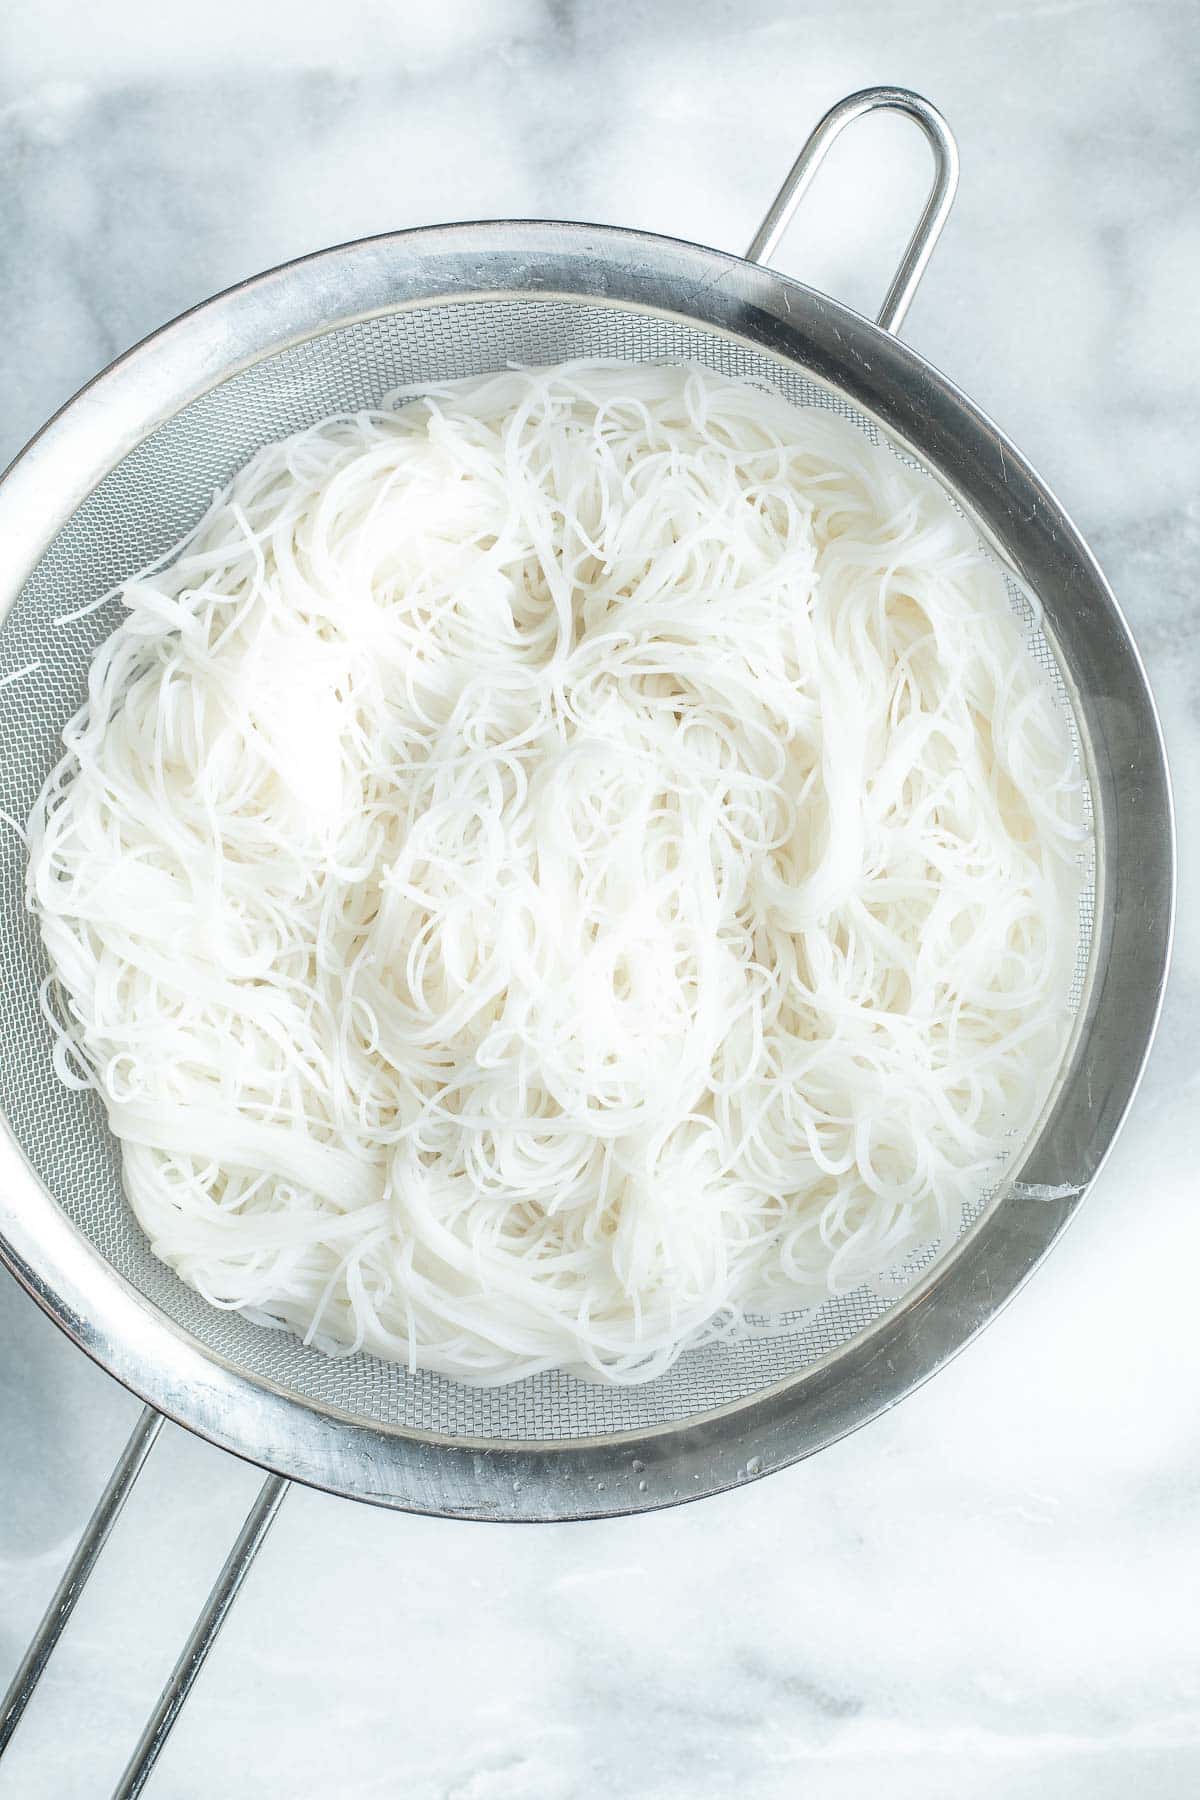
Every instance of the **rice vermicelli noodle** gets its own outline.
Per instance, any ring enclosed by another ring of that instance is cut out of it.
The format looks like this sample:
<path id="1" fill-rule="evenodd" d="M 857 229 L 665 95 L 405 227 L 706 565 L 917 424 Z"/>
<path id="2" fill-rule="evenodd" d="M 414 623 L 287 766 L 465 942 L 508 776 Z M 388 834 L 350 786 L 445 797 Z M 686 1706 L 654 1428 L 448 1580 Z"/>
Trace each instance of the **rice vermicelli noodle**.
<path id="1" fill-rule="evenodd" d="M 126 1192 L 155 1252 L 210 1301 L 292 1329 L 332 1351 L 362 1349 L 469 1381 L 498 1382 L 552 1366 L 623 1382 L 651 1378 L 705 1337 L 775 1329 L 780 1315 L 889 1274 L 921 1247 L 951 1241 L 1003 1152 L 1042 1107 L 1069 1028 L 1082 840 L 1081 782 L 1066 721 L 975 532 L 932 482 L 844 420 L 699 369 L 595 362 L 507 372 L 390 397 L 375 411 L 327 420 L 256 454 L 169 559 L 123 584 L 123 616 L 92 661 L 87 693 L 29 823 L 29 892 L 54 974 L 44 997 L 63 1079 L 96 1086 L 121 1145 Z"/>

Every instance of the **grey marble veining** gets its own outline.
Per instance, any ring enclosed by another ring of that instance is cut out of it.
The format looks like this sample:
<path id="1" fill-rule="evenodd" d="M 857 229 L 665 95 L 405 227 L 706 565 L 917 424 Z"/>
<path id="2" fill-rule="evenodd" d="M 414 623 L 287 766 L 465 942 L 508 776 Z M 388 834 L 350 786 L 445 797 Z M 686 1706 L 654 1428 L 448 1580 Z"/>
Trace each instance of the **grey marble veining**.
<path id="1" fill-rule="evenodd" d="M 1046 1267 L 979 1344 L 896 1412 L 804 1466 L 705 1505 L 631 1521 L 532 1530 L 399 1518 L 295 1491 L 154 1780 L 155 1800 L 274 1794 L 422 1800 L 699 1800 L 699 1796 L 1012 1800 L 1188 1800 L 1200 1790 L 1200 1347 L 1196 1300 L 1200 1147 L 1200 436 L 1200 14 L 1190 0 L 861 2 L 684 0 L 592 7 L 566 0 L 443 0 L 439 5 L 212 3 L 186 14 L 138 0 L 81 10 L 69 0 L 17 0 L 0 15 L 0 451 L 7 455 L 96 368 L 168 316 L 254 270 L 331 241 L 440 218 L 524 214 L 620 221 L 741 250 L 811 122 L 841 93 L 884 79 L 926 91 L 952 119 L 964 153 L 961 198 L 905 334 L 1000 421 L 1059 492 L 1097 551 L 1133 623 L 1160 698 L 1178 788 L 1182 899 L 1177 963 L 1162 1034 L 1136 1113 L 1078 1222 Z M 257 1483 L 250 1470 L 168 1430 L 0 1776 L 0 1800 L 87 1800 L 108 1791 Z M 0 1283 L 0 1676 L 6 1678 L 137 1410 L 5 1281 Z M 782 265 L 866 308 L 881 294 L 925 182 L 923 151 L 898 121 L 870 121 L 842 145 L 783 251 Z"/>

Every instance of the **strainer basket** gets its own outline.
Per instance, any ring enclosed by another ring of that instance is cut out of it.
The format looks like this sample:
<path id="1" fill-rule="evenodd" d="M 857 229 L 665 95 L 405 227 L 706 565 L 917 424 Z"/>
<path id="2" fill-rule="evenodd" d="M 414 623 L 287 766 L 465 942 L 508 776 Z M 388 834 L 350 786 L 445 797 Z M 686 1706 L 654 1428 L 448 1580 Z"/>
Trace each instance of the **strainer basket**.
<path id="1" fill-rule="evenodd" d="M 636 1511 L 713 1493 L 806 1456 L 892 1404 L 944 1363 L 1003 1305 L 1061 1232 L 1103 1162 L 1135 1090 L 1157 1020 L 1169 953 L 1173 887 L 1171 804 L 1161 737 L 1143 669 L 1118 607 L 1086 545 L 1034 471 L 969 400 L 895 336 L 953 200 L 957 166 L 953 140 L 937 111 L 905 89 L 872 89 L 835 106 L 814 132 L 744 260 L 681 242 L 608 227 L 512 221 L 434 227 L 353 243 L 291 263 L 222 294 L 153 335 L 84 389 L 31 443 L 0 485 L 0 697 L 0 808 L 26 817 L 114 610 L 55 625 L 173 544 L 256 448 L 331 413 L 369 405 L 394 386 L 583 356 L 700 363 L 775 390 L 798 406 L 830 408 L 931 473 L 975 525 L 1006 571 L 1012 600 L 1071 720 L 1092 811 L 1095 853 L 1081 906 L 1074 1034 L 1043 1116 L 954 1244 L 889 1300 L 865 1289 L 837 1299 L 772 1339 L 693 1350 L 669 1374 L 641 1387 L 607 1388 L 551 1373 L 501 1389 L 474 1389 L 358 1355 L 337 1360 L 205 1303 L 154 1258 L 121 1193 L 119 1155 L 95 1098 L 60 1088 L 37 992 L 46 967 L 35 924 L 23 907 L 21 843 L 9 832 L 0 844 L 0 941 L 5 1027 L 0 1069 L 0 1255 L 52 1319 L 148 1405 L 0 1714 L 1 1750 L 165 1416 L 272 1472 L 118 1791 L 137 1794 L 290 1479 L 395 1508 L 501 1520 L 569 1519 Z M 881 106 L 913 118 L 933 146 L 936 180 L 877 324 L 764 266 L 831 141 L 849 120 Z"/>

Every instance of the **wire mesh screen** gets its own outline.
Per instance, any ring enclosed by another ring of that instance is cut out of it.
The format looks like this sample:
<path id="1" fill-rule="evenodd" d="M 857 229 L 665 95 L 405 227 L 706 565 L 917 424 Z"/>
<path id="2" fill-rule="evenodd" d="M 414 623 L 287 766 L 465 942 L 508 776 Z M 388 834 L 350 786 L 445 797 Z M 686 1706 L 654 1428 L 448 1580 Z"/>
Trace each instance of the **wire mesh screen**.
<path id="1" fill-rule="evenodd" d="M 61 727 L 83 698 L 89 655 L 117 622 L 118 602 L 70 625 L 54 624 L 170 548 L 199 517 L 212 496 L 260 446 L 333 413 L 374 405 L 391 386 L 484 373 L 511 361 L 544 364 L 587 355 L 643 361 L 691 361 L 780 391 L 793 405 L 831 408 L 879 441 L 877 427 L 830 389 L 807 379 L 797 368 L 715 331 L 629 307 L 549 298 L 457 301 L 357 321 L 285 349 L 224 382 L 164 424 L 111 471 L 49 546 L 0 630 L 0 677 L 26 671 L 0 693 L 0 805 L 13 819 L 24 820 L 58 751 Z M 498 1389 L 470 1389 L 437 1375 L 409 1372 L 363 1353 L 339 1359 L 205 1302 L 155 1258 L 122 1193 L 119 1150 L 94 1094 L 65 1091 L 53 1073 L 51 1035 L 37 1000 L 46 965 L 35 923 L 23 906 L 23 849 L 14 831 L 0 836 L 0 958 L 6 998 L 0 1100 L 29 1161 L 55 1200 L 114 1268 L 180 1328 L 228 1363 L 314 1402 L 402 1429 L 486 1439 L 565 1440 L 641 1430 L 727 1407 L 828 1357 L 896 1304 L 865 1287 L 788 1320 L 777 1336 L 691 1350 L 667 1375 L 640 1387 L 608 1388 L 554 1372 Z M 1056 659 L 1015 582 L 1011 601 L 1026 623 L 1034 656 L 1049 670 L 1070 713 Z M 1082 992 L 1091 935 L 1093 886 L 1087 882 L 1081 907 L 1075 999 Z M 933 1257 L 932 1249 L 906 1266 L 911 1277 Z M 967 1219 L 977 1218 L 991 1195 L 984 1193 Z"/>

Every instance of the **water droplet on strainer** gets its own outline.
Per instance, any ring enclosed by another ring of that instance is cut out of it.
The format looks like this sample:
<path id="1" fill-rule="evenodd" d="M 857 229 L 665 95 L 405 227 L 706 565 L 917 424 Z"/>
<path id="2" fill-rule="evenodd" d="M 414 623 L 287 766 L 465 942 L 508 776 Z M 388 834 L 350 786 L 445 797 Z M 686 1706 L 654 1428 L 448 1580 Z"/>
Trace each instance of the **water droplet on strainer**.
<path id="1" fill-rule="evenodd" d="M 637 1482 L 638 1492 L 646 1492 L 648 1488 L 648 1484 L 643 1478 Z"/>

